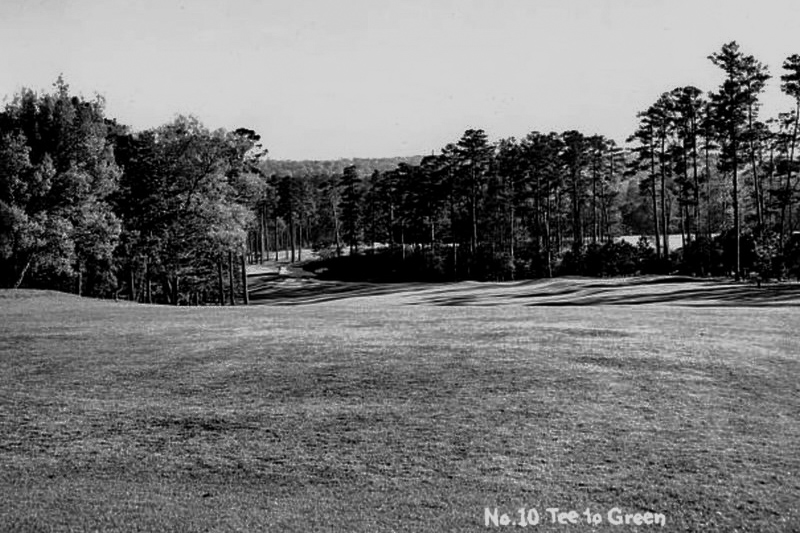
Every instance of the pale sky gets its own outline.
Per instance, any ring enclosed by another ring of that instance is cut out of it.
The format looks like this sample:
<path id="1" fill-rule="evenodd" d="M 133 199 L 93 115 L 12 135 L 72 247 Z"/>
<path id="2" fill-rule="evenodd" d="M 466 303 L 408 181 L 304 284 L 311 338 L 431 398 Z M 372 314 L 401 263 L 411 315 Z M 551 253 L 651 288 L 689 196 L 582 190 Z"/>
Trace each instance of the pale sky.
<path id="1" fill-rule="evenodd" d="M 579 130 L 587 134 L 600 133 L 622 142 L 636 128 L 636 113 L 652 104 L 661 93 L 689 83 L 705 91 L 716 89 L 723 75 L 706 57 L 731 40 L 769 66 L 774 77 L 764 98 L 764 116 L 792 108 L 792 101 L 780 92 L 778 78 L 784 58 L 800 51 L 800 0 L 196 0 L 192 1 L 80 0 L 0 0 L 0 99 L 7 100 L 22 87 L 49 91 L 60 72 L 74 91 L 90 98 L 96 92 L 107 98 L 107 114 L 138 130 L 158 126 L 181 114 L 195 114 L 209 129 L 247 127 L 260 133 L 272 159 L 333 159 L 343 157 L 382 157 L 427 154 L 457 140 L 467 128 L 484 128 L 492 140 L 537 131 Z"/>

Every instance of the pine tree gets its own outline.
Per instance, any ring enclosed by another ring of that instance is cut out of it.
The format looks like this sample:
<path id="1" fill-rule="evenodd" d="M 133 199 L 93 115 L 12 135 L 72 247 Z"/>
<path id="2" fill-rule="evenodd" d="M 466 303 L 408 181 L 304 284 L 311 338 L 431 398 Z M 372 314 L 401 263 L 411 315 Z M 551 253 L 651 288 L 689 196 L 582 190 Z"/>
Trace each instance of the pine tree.
<path id="1" fill-rule="evenodd" d="M 787 58 L 783 64 L 784 73 L 781 77 L 781 88 L 784 93 L 794 99 L 795 109 L 786 116 L 787 130 L 788 157 L 785 167 L 786 177 L 781 212 L 780 235 L 781 249 L 783 248 L 787 232 L 791 231 L 792 226 L 792 208 L 795 188 L 791 178 L 798 165 L 795 159 L 795 151 L 798 140 L 800 121 L 800 55 L 794 54 Z"/>
<path id="2" fill-rule="evenodd" d="M 494 152 L 493 148 L 488 142 L 487 136 L 483 130 L 470 129 L 466 131 L 456 146 L 456 151 L 459 168 L 459 174 L 468 204 L 470 227 L 470 253 L 473 261 L 480 241 L 479 236 L 479 213 Z"/>
<path id="3" fill-rule="evenodd" d="M 352 254 L 357 251 L 362 229 L 362 202 L 364 193 L 364 189 L 362 181 L 355 166 L 349 166 L 345 168 L 341 181 L 341 209 L 342 227 Z"/>
<path id="4" fill-rule="evenodd" d="M 741 226 L 739 170 L 742 163 L 741 152 L 748 142 L 748 136 L 758 98 L 758 94 L 762 89 L 766 74 L 764 66 L 759 63 L 751 56 L 746 56 L 741 52 L 738 44 L 734 41 L 723 45 L 722 50 L 708 57 L 712 62 L 724 71 L 726 77 L 718 91 L 711 95 L 713 119 L 722 141 L 722 147 L 719 164 L 723 172 L 730 172 L 732 177 L 733 226 L 735 241 L 735 276 L 737 280 L 741 279 Z"/>

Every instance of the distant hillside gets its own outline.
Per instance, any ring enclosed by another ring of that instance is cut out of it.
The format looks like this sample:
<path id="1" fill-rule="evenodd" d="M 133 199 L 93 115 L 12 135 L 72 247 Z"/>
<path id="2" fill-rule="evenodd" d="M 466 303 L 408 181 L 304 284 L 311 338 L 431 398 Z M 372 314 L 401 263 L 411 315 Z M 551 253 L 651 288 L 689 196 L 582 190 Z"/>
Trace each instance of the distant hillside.
<path id="1" fill-rule="evenodd" d="M 267 175 L 317 175 L 328 176 L 341 174 L 346 167 L 353 165 L 357 167 L 360 174 L 365 175 L 371 174 L 375 169 L 382 172 L 395 169 L 400 162 L 415 165 L 419 164 L 423 156 L 411 156 L 409 157 L 374 158 L 356 158 L 352 159 L 346 158 L 335 160 L 314 161 L 310 160 L 299 161 L 287 160 L 268 160 L 263 163 L 263 169 Z"/>

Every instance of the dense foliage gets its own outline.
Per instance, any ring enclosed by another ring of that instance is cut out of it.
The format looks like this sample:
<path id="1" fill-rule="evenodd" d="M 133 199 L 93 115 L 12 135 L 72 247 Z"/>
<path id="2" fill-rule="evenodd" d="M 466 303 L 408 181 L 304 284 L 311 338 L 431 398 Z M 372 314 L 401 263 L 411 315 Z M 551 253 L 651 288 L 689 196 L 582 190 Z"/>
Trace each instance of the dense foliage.
<path id="1" fill-rule="evenodd" d="M 170 302 L 210 300 L 212 273 L 225 254 L 241 251 L 256 199 L 262 198 L 264 186 L 255 165 L 260 158 L 257 135 L 248 130 L 210 132 L 192 118 L 180 117 L 168 125 L 136 134 L 104 116 L 103 101 L 70 96 L 68 86 L 59 78 L 53 94 L 39 95 L 27 89 L 17 95 L 0 116 L 0 271 L 5 286 L 52 287 L 90 295 L 111 296 L 124 290 L 131 299 Z"/>
<path id="2" fill-rule="evenodd" d="M 669 90 L 639 114 L 639 125 L 625 149 L 604 136 L 571 131 L 531 134 L 490 143 L 484 130 L 470 129 L 438 153 L 424 157 L 324 162 L 269 161 L 256 133 L 247 129 L 210 131 L 193 118 L 181 117 L 159 128 L 137 133 L 105 116 L 103 100 L 73 96 L 61 78 L 50 95 L 23 89 L 0 113 L 0 278 L 5 286 L 49 287 L 100 296 L 123 295 L 133 300 L 178 303 L 223 301 L 244 289 L 245 276 L 234 275 L 246 263 L 281 258 L 297 262 L 311 246 L 326 259 L 314 268 L 333 276 L 359 279 L 502 280 L 567 274 L 609 276 L 650 272 L 771 277 L 800 276 L 797 143 L 800 112 L 800 56 L 792 55 L 782 64 L 781 89 L 793 100 L 793 109 L 765 121 L 759 117 L 759 97 L 770 78 L 767 67 L 730 42 L 708 58 L 725 73 L 722 85 L 710 94 L 690 85 Z M 638 243 L 619 239 L 626 234 L 643 237 Z"/>

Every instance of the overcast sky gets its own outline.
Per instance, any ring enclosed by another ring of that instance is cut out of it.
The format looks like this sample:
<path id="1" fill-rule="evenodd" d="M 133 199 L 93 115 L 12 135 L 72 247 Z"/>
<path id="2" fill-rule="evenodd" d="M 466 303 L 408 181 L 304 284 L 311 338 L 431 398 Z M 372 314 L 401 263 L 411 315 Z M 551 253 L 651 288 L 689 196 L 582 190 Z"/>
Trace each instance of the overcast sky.
<path id="1" fill-rule="evenodd" d="M 139 130 L 160 125 L 180 114 L 194 114 L 210 128 L 248 127 L 260 133 L 272 159 L 319 159 L 427 154 L 457 140 L 467 128 L 483 128 L 492 140 L 531 132 L 578 129 L 587 134 L 600 133 L 622 142 L 636 127 L 636 113 L 676 86 L 691 84 L 707 91 L 718 87 L 722 74 L 706 57 L 732 39 L 769 66 L 774 77 L 764 98 L 766 115 L 791 108 L 791 101 L 780 92 L 778 79 L 784 58 L 800 51 L 800 0 L 206 0 L 180 1 L 92 0 L 0 0 L 0 98 L 7 99 L 22 87 L 49 91 L 60 72 L 74 91 L 88 97 L 98 92 L 107 99 L 107 114 Z"/>

